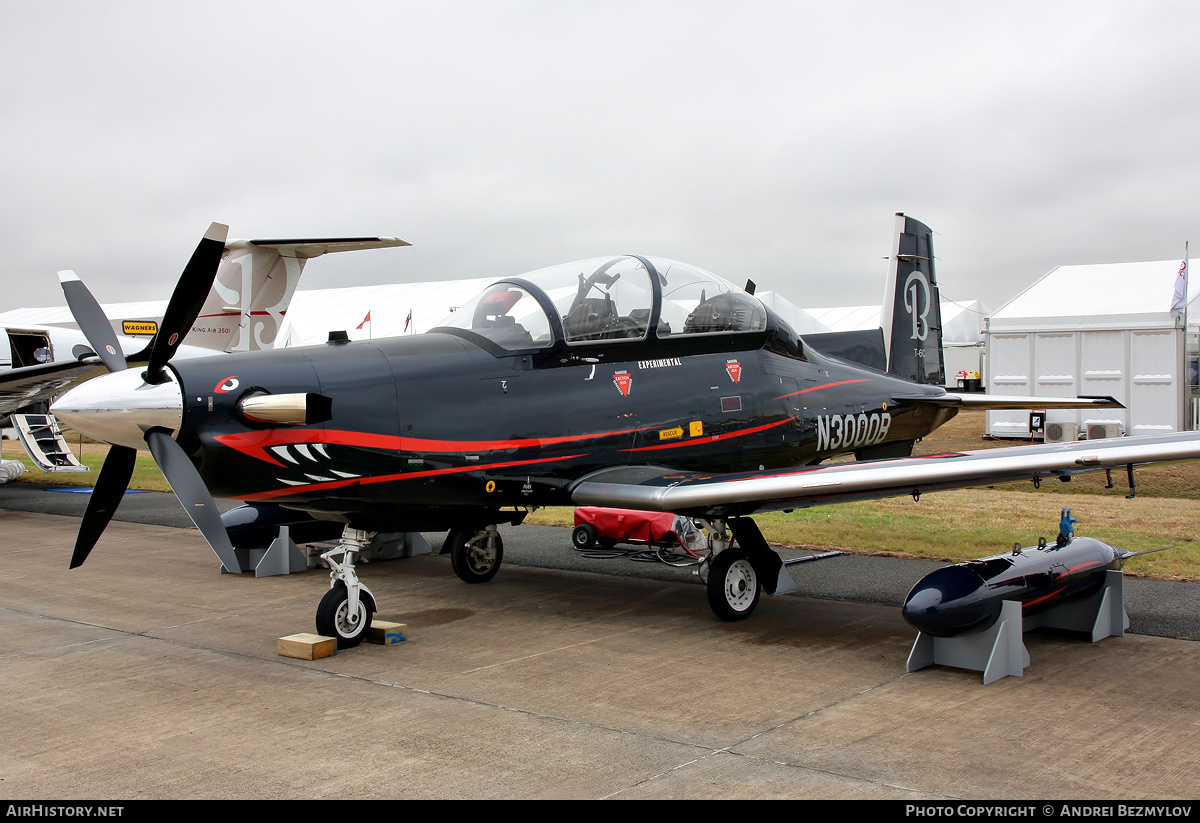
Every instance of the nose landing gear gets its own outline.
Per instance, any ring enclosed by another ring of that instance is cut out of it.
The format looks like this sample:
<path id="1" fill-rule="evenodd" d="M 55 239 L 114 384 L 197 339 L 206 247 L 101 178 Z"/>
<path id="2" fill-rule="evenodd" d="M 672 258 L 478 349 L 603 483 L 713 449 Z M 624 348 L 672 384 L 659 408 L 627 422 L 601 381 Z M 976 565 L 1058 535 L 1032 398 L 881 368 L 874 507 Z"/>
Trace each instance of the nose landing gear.
<path id="1" fill-rule="evenodd" d="M 359 581 L 353 565 L 357 556 L 371 541 L 374 534 L 346 526 L 338 546 L 320 556 L 330 567 L 331 587 L 322 599 L 316 613 L 316 629 L 318 634 L 336 638 L 338 649 L 351 648 L 361 643 L 370 627 L 372 614 L 376 611 L 375 599 L 369 589 Z M 332 559 L 339 554 L 343 559 L 339 562 Z"/>

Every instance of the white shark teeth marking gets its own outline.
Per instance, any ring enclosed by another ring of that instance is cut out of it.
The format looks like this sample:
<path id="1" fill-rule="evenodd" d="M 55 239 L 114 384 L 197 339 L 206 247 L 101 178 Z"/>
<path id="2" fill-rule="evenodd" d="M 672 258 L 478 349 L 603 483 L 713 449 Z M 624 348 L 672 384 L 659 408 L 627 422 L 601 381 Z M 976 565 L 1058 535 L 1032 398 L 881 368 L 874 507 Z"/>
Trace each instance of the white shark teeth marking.
<path id="1" fill-rule="evenodd" d="M 329 456 L 325 449 L 324 444 L 318 443 L 311 444 L 312 448 L 319 452 L 325 459 L 329 459 Z"/>
<path id="2" fill-rule="evenodd" d="M 357 474 L 347 473 L 335 470 L 332 470 L 332 473 L 340 477 L 345 478 L 353 478 L 361 476 Z"/>
<path id="3" fill-rule="evenodd" d="M 315 461 L 316 459 L 309 450 L 307 444 L 295 444 L 296 451 L 298 452 L 309 461 Z"/>
<path id="4" fill-rule="evenodd" d="M 282 478 L 276 478 L 278 482 L 291 486 L 295 486 L 308 485 L 305 481 L 295 481 Z"/>
<path id="5" fill-rule="evenodd" d="M 286 446 L 277 446 L 271 447 L 271 451 L 277 455 L 290 462 L 298 465 L 298 461 L 289 453 Z"/>
<path id="6" fill-rule="evenodd" d="M 315 475 L 305 473 L 307 474 L 304 475 L 314 482 L 328 482 L 334 480 L 334 478 Z"/>

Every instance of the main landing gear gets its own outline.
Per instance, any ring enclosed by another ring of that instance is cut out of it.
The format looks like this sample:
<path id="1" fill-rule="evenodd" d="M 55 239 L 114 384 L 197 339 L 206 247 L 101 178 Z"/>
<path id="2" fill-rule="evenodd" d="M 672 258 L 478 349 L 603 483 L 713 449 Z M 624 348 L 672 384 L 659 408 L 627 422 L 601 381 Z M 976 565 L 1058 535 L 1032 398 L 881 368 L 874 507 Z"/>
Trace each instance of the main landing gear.
<path id="1" fill-rule="evenodd" d="M 710 533 L 711 554 L 701 567 L 700 574 L 706 585 L 708 602 L 714 614 L 724 621 L 736 621 L 745 619 L 753 613 L 764 590 L 771 594 L 794 590 L 794 585 L 784 569 L 781 557 L 769 547 L 753 520 L 743 517 L 725 521 L 720 519 L 696 521 Z"/>
<path id="2" fill-rule="evenodd" d="M 373 533 L 346 526 L 338 546 L 320 556 L 330 567 L 331 587 L 319 604 L 316 614 L 316 629 L 318 634 L 336 638 L 338 650 L 353 647 L 361 643 L 370 627 L 372 615 L 376 610 L 374 595 L 360 582 L 354 568 L 354 562 L 373 537 Z M 339 562 L 332 559 L 339 554 L 343 559 Z"/>
<path id="3" fill-rule="evenodd" d="M 458 528 L 450 530 L 442 550 L 443 554 L 449 553 L 453 570 L 460 579 L 468 583 L 483 583 L 492 579 L 499 570 L 503 557 L 503 542 L 496 525 L 492 524 L 482 529 Z"/>

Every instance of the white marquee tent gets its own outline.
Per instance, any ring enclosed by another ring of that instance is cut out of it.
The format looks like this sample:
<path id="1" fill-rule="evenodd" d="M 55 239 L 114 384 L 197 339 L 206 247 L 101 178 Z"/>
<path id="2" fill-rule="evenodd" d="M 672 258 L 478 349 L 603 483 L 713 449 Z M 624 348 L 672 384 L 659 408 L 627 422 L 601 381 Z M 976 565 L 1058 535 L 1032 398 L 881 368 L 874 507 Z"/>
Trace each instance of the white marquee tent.
<path id="1" fill-rule="evenodd" d="M 1182 324 L 1170 316 L 1173 291 L 1181 260 L 1147 262 L 1059 266 L 990 315 L 987 338 L 988 362 L 985 383 L 992 394 L 1065 396 L 1112 395 L 1128 408 L 1083 411 L 1053 410 L 1047 414 L 1047 423 L 1063 423 L 1049 439 L 1069 439 L 1075 433 L 1086 436 L 1089 426 L 1108 424 L 1108 433 L 1147 434 L 1185 430 L 1192 394 L 1185 364 L 1186 335 Z M 1028 412 L 988 412 L 987 432 L 998 437 L 1030 437 Z M 1187 297 L 1192 302 L 1198 290 L 1191 288 Z"/>

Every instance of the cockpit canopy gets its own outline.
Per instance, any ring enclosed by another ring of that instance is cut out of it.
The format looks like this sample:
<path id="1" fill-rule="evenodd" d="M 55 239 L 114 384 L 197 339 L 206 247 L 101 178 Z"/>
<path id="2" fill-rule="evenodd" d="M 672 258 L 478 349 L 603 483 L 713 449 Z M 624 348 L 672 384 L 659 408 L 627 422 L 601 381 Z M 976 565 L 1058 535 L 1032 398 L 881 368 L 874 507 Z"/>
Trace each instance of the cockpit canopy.
<path id="1" fill-rule="evenodd" d="M 622 256 L 587 260 L 550 267 L 496 283 L 450 315 L 436 328 L 473 332 L 510 351 L 551 347 L 560 339 L 572 346 L 608 341 L 760 331 L 766 328 L 766 313 L 760 301 L 717 276 L 696 267 L 666 259 Z"/>

